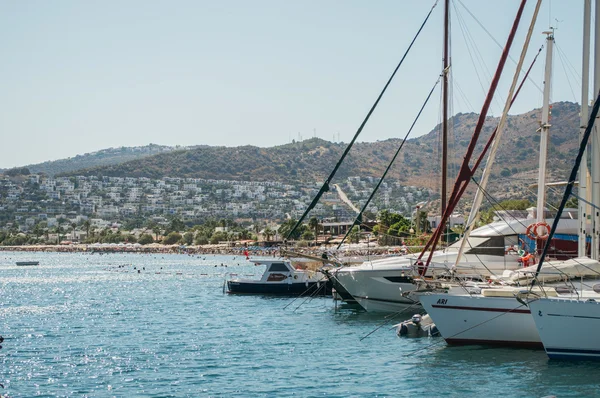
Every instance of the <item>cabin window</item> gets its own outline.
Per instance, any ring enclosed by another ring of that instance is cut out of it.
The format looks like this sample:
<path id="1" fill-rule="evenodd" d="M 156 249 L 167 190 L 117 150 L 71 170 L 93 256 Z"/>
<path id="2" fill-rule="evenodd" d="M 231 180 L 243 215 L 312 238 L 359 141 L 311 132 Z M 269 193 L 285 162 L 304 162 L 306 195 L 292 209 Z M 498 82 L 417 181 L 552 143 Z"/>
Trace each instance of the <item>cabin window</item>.
<path id="1" fill-rule="evenodd" d="M 483 255 L 504 256 L 505 251 L 504 240 L 504 236 L 493 236 L 466 251 L 466 254 Z"/>
<path id="2" fill-rule="evenodd" d="M 269 272 L 289 272 L 289 268 L 283 263 L 272 263 L 269 269 Z"/>
<path id="3" fill-rule="evenodd" d="M 505 236 L 505 240 L 504 245 L 505 247 L 518 245 L 519 244 L 518 235 L 512 235 L 508 236 Z"/>
<path id="4" fill-rule="evenodd" d="M 384 279 L 394 283 L 413 283 L 413 278 L 409 276 L 394 276 L 392 277 L 384 277 Z"/>

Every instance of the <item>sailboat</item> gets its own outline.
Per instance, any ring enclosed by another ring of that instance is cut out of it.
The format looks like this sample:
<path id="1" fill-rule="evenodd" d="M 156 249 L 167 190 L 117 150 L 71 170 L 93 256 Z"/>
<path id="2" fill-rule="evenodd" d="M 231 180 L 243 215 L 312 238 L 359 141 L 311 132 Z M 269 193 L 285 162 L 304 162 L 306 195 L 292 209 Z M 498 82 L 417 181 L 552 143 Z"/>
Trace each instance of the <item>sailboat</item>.
<path id="1" fill-rule="evenodd" d="M 339 269 L 333 276 L 336 282 L 368 311 L 383 312 L 397 312 L 415 307 L 416 299 L 410 297 L 410 292 L 415 290 L 412 277 L 416 261 L 425 255 L 430 259 L 425 276 L 434 277 L 446 274 L 458 275 L 480 278 L 520 267 L 518 251 L 506 251 L 518 244 L 518 234 L 526 234 L 526 225 L 531 224 L 532 219 L 513 219 L 515 220 L 496 222 L 472 231 L 470 236 L 444 250 L 422 253 L 418 256 L 406 256 L 399 258 L 370 262 L 357 266 Z M 561 220 L 561 233 L 577 234 L 578 221 L 571 216 L 571 219 L 565 218 Z M 536 221 L 552 221 L 543 219 L 544 210 L 540 213 L 538 205 L 538 215 Z M 481 112 L 480 123 L 485 119 L 486 104 Z M 470 247 L 460 255 L 460 251 L 466 247 Z M 502 118 L 498 130 L 504 122 Z M 533 211 L 529 216 L 536 217 Z M 513 88 L 517 82 L 515 77 Z M 509 109 L 505 109 L 505 115 Z"/>
<path id="2" fill-rule="evenodd" d="M 558 226 L 562 212 L 560 208 L 557 217 L 553 222 L 553 229 L 548 233 L 540 262 L 537 266 L 517 271 L 511 275 L 513 286 L 483 288 L 476 292 L 455 289 L 448 294 L 424 294 L 419 298 L 422 304 L 432 318 L 442 335 L 449 344 L 492 344 L 497 345 L 542 347 L 542 341 L 532 317 L 533 306 L 528 307 L 523 299 L 515 300 L 515 297 L 534 296 L 554 297 L 555 301 L 581 296 L 587 283 L 586 278 L 597 279 L 600 274 L 600 264 L 596 259 L 580 258 L 563 261 L 550 261 L 542 265 L 552 238 Z M 553 37 L 552 32 L 546 32 L 548 36 L 547 43 L 547 52 L 551 49 Z M 546 66 L 546 82 L 549 82 L 549 62 Z M 532 279 L 537 277 L 538 285 L 532 288 Z M 582 115 L 582 123 L 587 123 L 586 117 Z M 547 84 L 544 91 L 546 98 Z M 569 180 L 574 183 L 574 177 Z M 542 180 L 539 185 L 545 185 Z"/>
<path id="3" fill-rule="evenodd" d="M 531 312 L 531 316 L 547 354 L 551 359 L 600 360 L 600 340 L 596 332 L 600 324 L 600 284 L 594 284 L 590 289 L 581 291 L 573 297 L 560 299 L 546 296 L 530 299 L 527 303 Z M 600 95 L 598 95 L 589 120 L 582 135 L 580 150 L 561 204 L 560 211 L 570 195 L 577 171 L 580 165 L 579 180 L 584 182 L 587 176 L 586 146 L 595 121 L 594 134 L 592 138 L 592 171 L 592 181 L 597 181 L 600 176 L 598 143 L 600 131 L 597 120 L 598 110 L 600 106 Z M 589 74 L 589 58 L 591 1 L 586 0 L 584 4 L 584 27 L 582 103 L 582 119 L 587 115 L 587 89 Z M 594 87 L 596 94 L 600 91 L 600 73 L 599 50 L 596 44 Z M 600 35 L 600 0 L 595 2 L 596 12 L 596 22 L 595 33 L 597 42 Z M 598 259 L 598 246 L 597 233 L 593 232 L 591 253 L 592 258 Z M 580 241 L 587 239 L 585 231 L 597 231 L 597 216 L 592 218 L 592 229 L 583 226 Z M 592 193 L 592 205 L 600 203 L 600 192 L 596 188 Z M 589 198 L 586 188 L 580 185 L 579 196 Z M 585 245 L 580 245 L 580 255 L 586 256 Z M 539 265 L 542 266 L 545 253 L 545 249 Z M 550 236 L 555 232 L 551 229 Z M 599 213 L 595 209 L 593 213 Z"/>

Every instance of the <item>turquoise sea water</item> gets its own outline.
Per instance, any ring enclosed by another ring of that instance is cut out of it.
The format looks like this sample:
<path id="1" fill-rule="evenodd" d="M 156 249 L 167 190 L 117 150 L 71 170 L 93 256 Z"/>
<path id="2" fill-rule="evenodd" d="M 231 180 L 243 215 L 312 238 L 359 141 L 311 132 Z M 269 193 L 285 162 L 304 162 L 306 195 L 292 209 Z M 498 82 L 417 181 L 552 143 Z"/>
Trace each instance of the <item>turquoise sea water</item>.
<path id="1" fill-rule="evenodd" d="M 179 255 L 20 253 L 0 252 L 0 332 L 5 338 L 0 355 L 0 381 L 5 387 L 3 392 L 11 397 L 54 396 L 125 397 L 194 397 L 198 396 L 257 397 L 293 396 L 306 397 L 444 396 L 571 397 L 600 396 L 600 363 L 550 362 L 543 351 L 478 347 L 449 347 L 440 339 L 399 339 L 390 328 L 392 322 L 360 341 L 385 321 L 383 317 L 362 312 L 352 307 L 337 307 L 330 298 L 299 299 L 225 295 L 222 290 L 225 273 L 260 276 L 264 270 L 239 257 L 206 255 L 198 257 Z M 40 260 L 38 267 L 16 267 L 15 261 Z"/>

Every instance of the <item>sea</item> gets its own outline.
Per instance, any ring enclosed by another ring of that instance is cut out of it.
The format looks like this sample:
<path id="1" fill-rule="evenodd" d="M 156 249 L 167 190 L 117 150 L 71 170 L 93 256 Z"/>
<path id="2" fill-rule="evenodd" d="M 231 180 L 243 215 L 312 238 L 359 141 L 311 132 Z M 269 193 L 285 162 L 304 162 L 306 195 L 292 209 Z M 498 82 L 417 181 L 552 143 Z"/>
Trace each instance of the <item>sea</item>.
<path id="1" fill-rule="evenodd" d="M 265 268 L 238 256 L 167 254 L 117 254 L 0 252 L 0 333 L 4 338 L 0 352 L 0 395 L 11 397 L 436 397 L 600 397 L 600 363 L 551 361 L 542 350 L 493 348 L 481 346 L 449 347 L 440 337 L 411 339 L 397 337 L 392 325 L 409 318 L 412 314 L 390 317 L 367 313 L 354 306 L 342 305 L 329 297 L 287 298 L 224 294 L 224 281 L 232 275 L 259 279 Z M 40 261 L 38 266 L 16 266 L 16 261 Z M 581 333 L 600 333 L 596 329 Z"/>

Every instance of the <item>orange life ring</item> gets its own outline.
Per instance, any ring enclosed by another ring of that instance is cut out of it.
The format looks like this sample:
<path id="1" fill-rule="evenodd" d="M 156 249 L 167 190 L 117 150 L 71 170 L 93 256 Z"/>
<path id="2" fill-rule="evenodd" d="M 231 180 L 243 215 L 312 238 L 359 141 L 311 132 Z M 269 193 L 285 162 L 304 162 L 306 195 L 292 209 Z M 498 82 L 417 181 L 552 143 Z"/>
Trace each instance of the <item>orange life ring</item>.
<path id="1" fill-rule="evenodd" d="M 544 240 L 548 238 L 550 231 L 550 226 L 545 222 L 540 222 L 536 224 L 535 223 L 534 232 L 538 239 L 540 239 Z M 545 233 L 544 235 L 540 234 L 539 230 L 539 226 L 545 228 Z"/>
<path id="2" fill-rule="evenodd" d="M 531 239 L 533 240 L 540 239 L 544 240 L 548 238 L 550 230 L 550 226 L 545 222 L 538 222 L 540 223 L 535 223 L 528 226 L 526 231 L 526 235 Z M 541 227 L 545 228 L 545 234 L 543 235 L 541 234 L 539 228 Z"/>
<path id="3" fill-rule="evenodd" d="M 535 231 L 537 223 L 533 223 L 528 226 L 526 230 L 526 236 L 531 239 L 534 240 L 536 239 Z"/>

